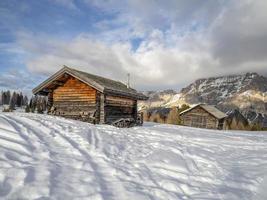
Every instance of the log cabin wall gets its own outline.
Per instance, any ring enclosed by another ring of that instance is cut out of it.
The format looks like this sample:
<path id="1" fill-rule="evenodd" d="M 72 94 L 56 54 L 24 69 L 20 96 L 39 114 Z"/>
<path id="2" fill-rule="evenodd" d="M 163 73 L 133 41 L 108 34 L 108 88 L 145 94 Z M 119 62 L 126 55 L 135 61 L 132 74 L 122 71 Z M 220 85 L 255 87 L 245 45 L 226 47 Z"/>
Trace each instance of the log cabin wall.
<path id="1" fill-rule="evenodd" d="M 200 107 L 197 107 L 181 115 L 181 120 L 182 118 L 183 125 L 188 126 L 200 128 L 217 129 L 218 127 L 218 120 L 212 115 Z"/>
<path id="2" fill-rule="evenodd" d="M 130 99 L 129 98 L 113 96 L 107 95 L 105 99 L 105 106 L 104 110 L 105 114 L 105 123 L 109 124 L 121 118 L 132 118 L 136 119 L 137 106 L 136 100 Z"/>
<path id="3" fill-rule="evenodd" d="M 63 85 L 56 88 L 53 92 L 53 105 L 56 109 L 55 115 L 58 115 L 74 119 L 80 119 L 80 116 L 82 112 L 87 113 L 96 111 L 97 107 L 97 91 L 93 88 L 73 77 L 69 77 Z"/>
<path id="4" fill-rule="evenodd" d="M 100 95 L 100 101 L 99 99 L 100 103 L 100 107 L 99 114 L 100 112 L 99 117 L 99 122 L 100 124 L 104 124 L 105 122 L 105 96 L 102 92 Z"/>

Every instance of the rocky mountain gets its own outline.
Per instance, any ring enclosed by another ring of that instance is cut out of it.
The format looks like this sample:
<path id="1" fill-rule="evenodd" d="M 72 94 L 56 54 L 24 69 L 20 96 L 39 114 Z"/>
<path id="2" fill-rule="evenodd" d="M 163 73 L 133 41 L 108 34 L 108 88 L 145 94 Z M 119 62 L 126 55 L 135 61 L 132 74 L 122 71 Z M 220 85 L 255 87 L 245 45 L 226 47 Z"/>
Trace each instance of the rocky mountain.
<path id="1" fill-rule="evenodd" d="M 139 107 L 143 109 L 151 108 L 162 107 L 168 107 L 167 104 L 179 93 L 173 90 L 165 90 L 163 91 L 146 91 L 142 93 L 149 97 L 149 98 L 147 101 L 139 103 Z M 177 101 L 179 99 L 178 97 Z"/>
<path id="2" fill-rule="evenodd" d="M 252 110 L 263 113 L 266 113 L 267 107 L 267 78 L 256 73 L 247 73 L 243 75 L 233 75 L 229 76 L 215 77 L 204 79 L 200 79 L 186 87 L 181 90 L 181 99 L 190 104 L 203 103 L 211 104 L 212 105 L 216 105 L 222 109 L 227 110 L 231 108 L 238 108 L 241 110 Z"/>
<path id="3" fill-rule="evenodd" d="M 205 103 L 215 105 L 224 111 L 232 109 L 237 108 L 244 112 L 249 113 L 247 112 L 252 111 L 258 113 L 267 114 L 267 78 L 256 73 L 248 73 L 241 75 L 233 75 L 217 77 L 206 78 L 197 80 L 191 84 L 184 88 L 180 92 L 176 92 L 172 90 L 168 90 L 156 92 L 151 91 L 145 93 L 150 99 L 146 102 L 141 102 L 139 106 L 144 109 L 148 108 L 159 107 L 168 107 L 179 106 L 185 103 L 191 105 L 199 103 Z"/>

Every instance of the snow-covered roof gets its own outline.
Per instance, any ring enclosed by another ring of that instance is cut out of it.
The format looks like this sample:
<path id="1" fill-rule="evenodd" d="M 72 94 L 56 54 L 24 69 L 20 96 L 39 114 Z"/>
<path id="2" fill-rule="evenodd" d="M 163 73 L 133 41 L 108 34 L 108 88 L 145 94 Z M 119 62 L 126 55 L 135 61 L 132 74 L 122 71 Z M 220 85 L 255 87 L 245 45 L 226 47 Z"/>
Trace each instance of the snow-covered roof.
<path id="1" fill-rule="evenodd" d="M 180 113 L 180 115 L 181 115 L 190 111 L 196 108 L 196 107 L 200 107 L 202 108 L 209 113 L 218 119 L 222 119 L 226 117 L 227 117 L 227 115 L 218 109 L 214 106 L 205 104 L 198 104 Z"/>

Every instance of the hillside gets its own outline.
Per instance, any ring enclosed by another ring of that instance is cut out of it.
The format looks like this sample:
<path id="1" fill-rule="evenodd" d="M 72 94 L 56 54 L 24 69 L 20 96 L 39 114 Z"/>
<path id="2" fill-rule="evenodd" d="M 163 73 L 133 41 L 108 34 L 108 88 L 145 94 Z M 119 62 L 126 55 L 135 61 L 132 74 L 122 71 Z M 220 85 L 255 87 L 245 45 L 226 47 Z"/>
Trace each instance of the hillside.
<path id="1" fill-rule="evenodd" d="M 217 105 L 234 107 L 238 107 L 243 110 L 252 108 L 255 111 L 261 112 L 266 110 L 267 104 L 267 78 L 256 73 L 249 73 L 242 75 L 234 75 L 228 76 L 214 77 L 202 79 L 197 80 L 181 90 L 180 92 L 176 92 L 172 90 L 156 91 L 145 92 L 146 95 L 149 96 L 149 101 L 141 103 L 141 107 L 147 108 L 152 107 L 166 107 L 177 106 L 185 103 L 189 104 L 206 103 L 213 105 Z"/>
<path id="2" fill-rule="evenodd" d="M 217 77 L 210 78 L 204 79 L 200 79 L 186 87 L 181 90 L 181 96 L 184 100 L 190 104 L 202 103 L 206 103 L 214 105 L 219 105 L 222 107 L 230 106 L 231 107 L 237 107 L 242 110 L 254 108 L 252 109 L 259 112 L 265 111 L 267 106 L 265 98 L 267 95 L 267 78 L 259 75 L 256 73 L 248 73 L 243 75 L 236 75 Z"/>
<path id="3" fill-rule="evenodd" d="M 138 199 L 142 200 L 191 199 L 229 199 L 233 200 L 266 199 L 265 188 L 267 184 L 267 158 L 267 132 L 227 132 L 212 130 L 206 130 L 177 126 L 154 124 L 147 124 L 143 127 L 138 127 L 127 129 L 120 129 L 106 125 L 93 125 L 52 116 L 20 113 L 0 114 L 0 199 L 74 199 L 111 200 Z"/>
<path id="4" fill-rule="evenodd" d="M 214 77 L 197 80 L 181 90 L 179 93 L 171 90 L 149 92 L 144 94 L 149 95 L 149 100 L 146 102 L 142 102 L 138 105 L 140 109 L 148 109 L 161 107 L 162 108 L 169 108 L 175 106 L 180 106 L 184 104 L 192 105 L 200 103 L 205 103 L 215 105 L 224 112 L 226 112 L 232 109 L 239 109 L 251 122 L 258 122 L 261 124 L 265 124 L 264 127 L 267 127 L 267 78 L 256 73 L 249 73 L 242 75 L 237 75 Z"/>

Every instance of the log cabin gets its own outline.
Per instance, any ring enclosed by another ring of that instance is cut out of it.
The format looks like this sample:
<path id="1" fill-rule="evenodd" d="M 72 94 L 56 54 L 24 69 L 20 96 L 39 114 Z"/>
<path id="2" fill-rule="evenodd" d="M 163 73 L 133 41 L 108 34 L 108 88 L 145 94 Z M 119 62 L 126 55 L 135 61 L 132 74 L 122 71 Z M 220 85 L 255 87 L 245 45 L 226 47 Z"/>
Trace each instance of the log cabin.
<path id="1" fill-rule="evenodd" d="M 197 105 L 192 107 L 180 113 L 180 117 L 183 125 L 188 126 L 199 128 L 215 129 L 219 129 L 219 130 L 227 128 L 224 126 L 226 125 L 225 120 L 227 116 L 227 115 L 219 110 L 215 107 L 210 105 L 203 104 L 199 104 Z"/>
<path id="2" fill-rule="evenodd" d="M 65 66 L 63 68 L 54 74 L 35 88 L 33 90 L 33 95 L 45 95 L 48 99 L 48 114 L 94 123 L 99 124 L 112 124 L 121 119 L 128 119 L 132 122 L 137 122 L 138 118 L 137 105 L 137 100 L 147 100 L 147 97 L 126 85 L 120 82 L 84 72 Z"/>

